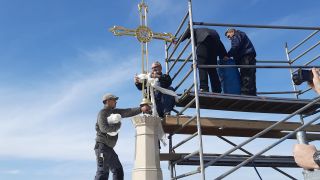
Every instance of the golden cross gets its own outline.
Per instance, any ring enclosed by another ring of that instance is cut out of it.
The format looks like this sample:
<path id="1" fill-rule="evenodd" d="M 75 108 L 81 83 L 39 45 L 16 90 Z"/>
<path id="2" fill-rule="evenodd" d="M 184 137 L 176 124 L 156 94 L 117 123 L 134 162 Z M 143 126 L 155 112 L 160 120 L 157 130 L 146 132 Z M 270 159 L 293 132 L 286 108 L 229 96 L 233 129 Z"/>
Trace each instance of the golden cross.
<path id="1" fill-rule="evenodd" d="M 142 74 L 148 74 L 148 44 L 151 40 L 152 39 L 156 39 L 163 40 L 168 42 L 172 42 L 174 38 L 174 36 L 170 33 L 158 33 L 154 32 L 148 27 L 147 22 L 148 5 L 142 0 L 138 5 L 139 12 L 140 16 L 140 26 L 139 26 L 135 29 L 129 29 L 119 26 L 115 26 L 109 29 L 115 36 L 121 36 L 125 35 L 134 36 L 137 38 L 141 45 L 141 50 L 142 58 L 141 56 L 142 64 Z M 146 84 L 142 83 L 142 89 L 143 89 L 142 93 L 143 99 L 141 104 L 143 104 L 150 103 L 149 98 L 149 94 L 145 93 L 144 90 L 145 85 Z"/>

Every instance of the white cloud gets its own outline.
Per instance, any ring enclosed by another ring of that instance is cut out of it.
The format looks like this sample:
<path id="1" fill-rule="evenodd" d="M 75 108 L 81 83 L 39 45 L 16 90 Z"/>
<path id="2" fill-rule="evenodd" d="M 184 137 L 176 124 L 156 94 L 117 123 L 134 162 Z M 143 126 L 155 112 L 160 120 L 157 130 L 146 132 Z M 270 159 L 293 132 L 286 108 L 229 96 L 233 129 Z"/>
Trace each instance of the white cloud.
<path id="1" fill-rule="evenodd" d="M 0 170 L 0 174 L 7 174 L 14 175 L 22 173 L 19 171 L 21 170 L 16 169 L 12 169 L 10 170 Z"/>
<path id="2" fill-rule="evenodd" d="M 284 26 L 309 26 L 318 22 L 318 21 L 314 15 L 315 12 L 311 10 L 307 11 L 297 12 L 296 13 L 285 16 L 271 22 L 267 25 L 279 26 L 283 25 Z M 252 31 L 251 29 L 249 35 L 252 40 L 253 38 L 255 42 L 262 42 L 267 45 L 269 45 L 271 41 L 272 42 L 278 42 L 275 40 L 277 40 L 284 37 L 288 39 L 292 39 L 293 37 L 288 35 L 288 31 L 288 30 L 270 29 L 253 29 Z M 293 32 L 293 30 L 289 30 L 291 32 Z"/>
<path id="3" fill-rule="evenodd" d="M 66 159 L 83 160 L 94 159 L 93 149 L 95 134 L 94 126 L 96 114 L 101 106 L 100 101 L 100 97 L 106 90 L 115 91 L 120 87 L 126 86 L 127 82 L 132 80 L 133 73 L 138 71 L 133 65 L 137 60 L 129 56 L 115 57 L 110 53 L 102 50 L 83 53 L 78 59 L 84 58 L 90 61 L 109 60 L 108 66 L 99 68 L 87 75 L 78 77 L 73 77 L 74 73 L 71 67 L 69 72 L 61 75 L 61 79 L 46 85 L 46 87 L 40 86 L 32 90 L 32 92 L 13 88 L 9 91 L 1 91 L 3 97 L 11 97 L 15 95 L 21 101 L 13 101 L 9 98 L 4 98 L 0 105 L 1 122 L 0 131 L 0 156 L 5 157 L 12 157 L 42 159 Z M 92 106 L 97 106 L 96 112 L 92 112 Z M 21 149 L 24 149 L 26 153 L 21 153 Z M 118 68 L 111 68 L 116 64 Z M 72 78 L 73 82 L 67 82 Z M 127 58 L 127 62 L 122 60 Z"/>
<path id="4" fill-rule="evenodd" d="M 144 2 L 148 5 L 148 12 L 147 17 L 152 19 L 158 17 L 170 16 L 177 15 L 181 16 L 182 12 L 186 12 L 187 8 L 187 2 L 185 1 L 178 1 L 164 0 L 158 1 L 160 0 L 149 0 Z M 138 22 L 137 17 L 138 19 L 139 12 L 137 6 L 134 6 L 131 11 L 130 14 L 134 14 L 134 16 L 130 16 L 129 18 L 130 18 L 132 22 Z M 138 6 L 138 1 L 137 4 Z"/>
<path id="5" fill-rule="evenodd" d="M 261 2 L 262 1 L 264 0 L 251 0 L 249 4 L 252 6 L 253 6 Z"/>
<path id="6" fill-rule="evenodd" d="M 174 14 L 181 14 L 182 9 L 183 10 L 186 10 L 187 6 L 187 2 L 185 1 L 178 1 L 164 0 L 158 1 L 160 0 L 152 0 L 145 2 L 147 3 L 149 7 L 150 17 L 162 16 L 166 16 Z"/>

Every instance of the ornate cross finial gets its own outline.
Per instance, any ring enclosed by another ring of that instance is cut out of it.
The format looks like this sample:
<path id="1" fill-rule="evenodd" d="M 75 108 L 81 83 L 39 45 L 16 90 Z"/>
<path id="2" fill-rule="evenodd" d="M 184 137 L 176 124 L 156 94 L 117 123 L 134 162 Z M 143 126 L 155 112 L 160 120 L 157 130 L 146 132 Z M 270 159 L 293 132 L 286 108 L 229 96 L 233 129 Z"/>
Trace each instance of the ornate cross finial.
<path id="1" fill-rule="evenodd" d="M 156 39 L 163 40 L 168 42 L 172 42 L 174 38 L 174 36 L 170 33 L 157 33 L 153 32 L 148 26 L 147 21 L 148 6 L 143 0 L 138 4 L 138 8 L 140 16 L 140 26 L 139 26 L 135 29 L 128 29 L 121 26 L 115 26 L 109 29 L 115 36 L 124 36 L 122 35 L 134 36 L 137 38 L 141 45 L 141 50 L 142 54 L 141 58 L 142 62 L 142 73 L 144 74 L 148 74 L 148 44 L 152 39 Z M 145 83 L 142 83 L 143 95 L 143 99 L 141 104 L 145 104 L 150 102 L 148 93 L 144 92 Z M 148 89 L 147 92 L 149 92 Z"/>

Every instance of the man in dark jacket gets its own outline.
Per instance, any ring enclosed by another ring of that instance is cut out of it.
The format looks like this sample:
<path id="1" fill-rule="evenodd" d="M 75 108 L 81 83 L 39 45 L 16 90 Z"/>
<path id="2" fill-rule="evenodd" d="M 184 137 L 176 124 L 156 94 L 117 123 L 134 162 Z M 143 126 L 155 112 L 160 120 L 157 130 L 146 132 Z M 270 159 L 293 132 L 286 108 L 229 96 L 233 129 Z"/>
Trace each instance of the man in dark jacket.
<path id="1" fill-rule="evenodd" d="M 221 59 L 227 58 L 227 53 L 225 48 L 222 42 L 221 42 L 219 34 L 215 30 L 206 28 L 195 28 L 194 31 L 196 50 L 197 57 L 197 61 L 198 65 L 217 65 L 217 55 Z M 221 83 L 220 83 L 216 68 L 210 68 L 206 69 L 202 68 L 199 68 L 200 90 L 204 92 L 209 92 L 208 81 L 208 74 L 210 78 L 211 88 L 212 92 L 221 93 Z M 190 28 L 188 28 L 186 32 L 180 37 L 180 41 L 182 42 L 186 39 L 191 37 Z"/>
<path id="2" fill-rule="evenodd" d="M 140 107 L 134 108 L 120 109 L 116 108 L 116 104 L 118 99 L 115 95 L 109 94 L 105 94 L 103 97 L 104 108 L 99 112 L 96 125 L 97 136 L 96 139 L 95 152 L 97 159 L 97 170 L 95 180 L 108 180 L 109 174 L 109 169 L 113 174 L 113 180 L 123 180 L 124 178 L 123 168 L 116 153 L 113 149 L 118 139 L 118 132 L 120 128 L 121 124 L 120 119 L 133 116 L 138 114 L 142 112 L 148 112 L 151 108 L 147 105 Z"/>
<path id="3" fill-rule="evenodd" d="M 252 43 L 245 33 L 241 31 L 234 29 L 228 29 L 225 34 L 226 37 L 230 40 L 231 40 L 231 47 L 229 51 L 228 52 L 228 56 L 234 58 L 237 65 L 256 65 L 256 52 L 254 47 Z M 254 68 L 240 68 L 241 82 L 241 94 L 247 95 L 251 95 L 256 96 L 256 69 Z"/>
<path id="4" fill-rule="evenodd" d="M 157 114 L 158 112 L 159 117 L 164 117 L 165 115 L 169 115 L 173 108 L 175 104 L 175 100 L 174 97 L 166 94 L 164 94 L 158 91 L 155 91 L 154 93 L 155 97 L 155 101 L 157 109 Z M 160 62 L 157 61 L 152 64 L 151 78 L 158 78 L 160 87 L 174 91 L 175 90 L 171 87 L 172 81 L 171 77 L 169 75 L 165 74 L 162 73 L 162 67 Z M 140 90 L 142 90 L 142 83 L 140 83 L 139 79 L 136 75 L 135 79 L 135 83 L 136 87 Z"/>

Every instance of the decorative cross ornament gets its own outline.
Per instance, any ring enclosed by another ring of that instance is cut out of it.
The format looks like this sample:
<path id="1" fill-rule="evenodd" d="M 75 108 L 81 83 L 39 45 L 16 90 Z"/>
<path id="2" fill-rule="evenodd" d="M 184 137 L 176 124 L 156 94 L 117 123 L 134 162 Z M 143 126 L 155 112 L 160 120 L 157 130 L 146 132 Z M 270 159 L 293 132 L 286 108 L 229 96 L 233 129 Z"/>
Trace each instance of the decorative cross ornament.
<path id="1" fill-rule="evenodd" d="M 145 0 L 142 0 L 138 5 L 139 12 L 140 16 L 140 26 L 139 26 L 135 29 L 128 29 L 121 26 L 115 26 L 109 29 L 115 36 L 124 36 L 122 35 L 134 36 L 137 38 L 141 45 L 141 51 L 142 57 L 141 55 L 142 65 L 142 74 L 148 74 L 148 44 L 152 39 L 156 39 L 163 40 L 168 42 L 172 42 L 174 38 L 174 36 L 170 33 L 157 33 L 152 31 L 147 25 L 147 19 L 148 7 L 144 1 Z M 144 90 L 146 85 L 144 81 L 142 83 L 142 93 L 143 99 L 141 104 L 150 104 L 149 95 L 149 90 L 145 91 Z"/>

